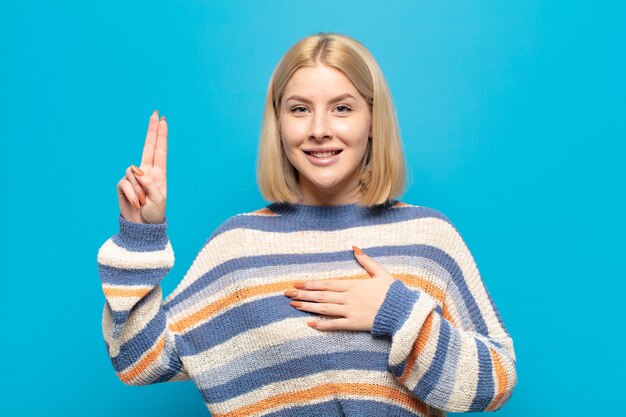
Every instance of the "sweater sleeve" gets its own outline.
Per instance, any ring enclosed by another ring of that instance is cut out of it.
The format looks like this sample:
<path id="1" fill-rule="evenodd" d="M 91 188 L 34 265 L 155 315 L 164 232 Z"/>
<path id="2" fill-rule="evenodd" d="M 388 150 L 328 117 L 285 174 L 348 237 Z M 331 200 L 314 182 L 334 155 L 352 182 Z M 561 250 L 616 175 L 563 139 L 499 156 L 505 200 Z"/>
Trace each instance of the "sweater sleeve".
<path id="1" fill-rule="evenodd" d="M 401 280 L 396 280 L 389 289 L 382 305 L 375 318 L 372 330 L 373 337 L 391 337 L 391 344 L 388 366 L 391 373 L 417 397 L 433 407 L 450 412 L 469 412 L 497 410 L 508 401 L 517 382 L 516 359 L 512 339 L 505 328 L 499 313 L 482 280 L 476 264 L 463 239 L 451 223 L 446 223 L 446 230 L 437 238 L 443 249 L 438 253 L 439 261 L 450 273 L 442 308 L 426 291 L 409 289 Z"/>
<path id="2" fill-rule="evenodd" d="M 119 233 L 108 239 L 99 249 L 97 258 L 98 268 L 105 300 L 102 316 L 102 330 L 109 356 L 119 379 L 127 385 L 146 385 L 161 382 L 186 380 L 190 379 L 176 351 L 173 335 L 168 328 L 170 318 L 163 306 L 160 282 L 172 268 L 174 263 L 174 253 L 166 233 L 167 218 L 160 224 L 141 224 L 125 220 L 120 213 L 118 219 L 120 228 Z"/>

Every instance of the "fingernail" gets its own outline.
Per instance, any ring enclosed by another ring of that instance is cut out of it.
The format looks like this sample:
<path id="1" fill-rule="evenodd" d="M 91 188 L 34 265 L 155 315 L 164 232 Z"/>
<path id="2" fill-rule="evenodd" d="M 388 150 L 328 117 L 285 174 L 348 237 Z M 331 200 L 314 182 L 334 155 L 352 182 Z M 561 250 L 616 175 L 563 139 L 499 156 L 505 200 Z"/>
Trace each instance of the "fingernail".
<path id="1" fill-rule="evenodd" d="M 153 112 L 153 115 L 158 114 L 158 110 L 156 108 Z"/>
<path id="2" fill-rule="evenodd" d="M 353 251 L 358 255 L 363 255 L 364 253 L 361 249 L 355 246 L 352 246 Z"/>
<path id="3" fill-rule="evenodd" d="M 292 285 L 296 288 L 301 289 L 305 288 L 305 281 L 297 281 Z"/>
<path id="4" fill-rule="evenodd" d="M 141 207 L 138 201 L 136 200 L 138 199 L 133 199 L 133 204 L 137 209 L 141 209 L 139 208 Z"/>
<path id="5" fill-rule="evenodd" d="M 134 173 L 139 176 L 143 176 L 144 174 L 144 172 L 139 168 L 134 165 L 131 165 L 131 171 L 132 169 Z"/>
<path id="6" fill-rule="evenodd" d="M 166 120 L 165 116 L 161 116 L 161 120 L 164 121 Z"/>
<path id="7" fill-rule="evenodd" d="M 146 203 L 146 197 L 144 192 L 143 191 L 139 193 L 139 199 L 142 206 Z"/>
<path id="8" fill-rule="evenodd" d="M 315 322 L 307 322 L 307 325 L 313 328 L 316 328 L 317 327 L 317 323 Z"/>
<path id="9" fill-rule="evenodd" d="M 301 307 L 302 305 L 302 303 L 297 301 L 291 301 L 289 304 L 295 307 Z"/>
<path id="10" fill-rule="evenodd" d="M 284 295 L 290 297 L 296 297 L 298 293 L 298 291 L 294 290 L 289 290 L 284 292 Z"/>

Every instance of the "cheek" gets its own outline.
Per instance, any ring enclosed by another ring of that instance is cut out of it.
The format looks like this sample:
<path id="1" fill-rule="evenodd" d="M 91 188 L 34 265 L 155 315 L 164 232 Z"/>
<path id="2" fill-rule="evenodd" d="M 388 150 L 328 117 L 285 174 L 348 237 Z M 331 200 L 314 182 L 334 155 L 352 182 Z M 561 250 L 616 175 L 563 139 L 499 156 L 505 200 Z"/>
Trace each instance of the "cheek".
<path id="1" fill-rule="evenodd" d="M 286 146 L 288 147 L 297 145 L 301 139 L 302 135 L 302 129 L 300 125 L 296 123 L 290 122 L 284 122 L 279 124 L 281 139 Z"/>
<path id="2" fill-rule="evenodd" d="M 338 121 L 334 127 L 335 133 L 342 135 L 346 139 L 348 139 L 356 143 L 357 142 L 362 141 L 364 137 L 367 138 L 369 134 L 369 123 L 367 119 L 354 119 L 350 120 L 342 120 Z"/>

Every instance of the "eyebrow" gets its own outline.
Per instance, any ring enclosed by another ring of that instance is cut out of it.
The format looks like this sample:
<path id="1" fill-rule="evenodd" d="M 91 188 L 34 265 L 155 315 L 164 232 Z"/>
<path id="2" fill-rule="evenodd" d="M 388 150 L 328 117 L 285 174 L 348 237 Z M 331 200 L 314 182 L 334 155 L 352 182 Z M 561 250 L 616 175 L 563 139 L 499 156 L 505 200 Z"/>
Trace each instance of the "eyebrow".
<path id="1" fill-rule="evenodd" d="M 333 103 L 341 100 L 350 98 L 351 99 L 356 100 L 356 98 L 350 94 L 349 93 L 345 93 L 334 98 L 328 102 Z M 291 95 L 290 97 L 284 101 L 295 100 L 301 101 L 305 102 L 310 103 L 312 102 L 308 99 L 304 97 L 297 95 Z"/>

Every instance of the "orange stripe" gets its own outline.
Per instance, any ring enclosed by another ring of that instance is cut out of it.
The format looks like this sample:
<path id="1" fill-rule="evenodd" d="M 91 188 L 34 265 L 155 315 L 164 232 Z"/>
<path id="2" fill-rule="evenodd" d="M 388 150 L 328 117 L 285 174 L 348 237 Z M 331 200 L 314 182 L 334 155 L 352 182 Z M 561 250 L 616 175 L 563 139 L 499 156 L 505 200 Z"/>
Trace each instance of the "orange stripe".
<path id="1" fill-rule="evenodd" d="M 181 332 L 217 314 L 235 304 L 241 303 L 250 298 L 268 294 L 281 293 L 289 289 L 293 289 L 293 284 L 297 281 L 286 281 L 243 288 L 202 308 L 196 312 L 177 321 L 169 325 L 170 329 L 177 332 Z M 372 279 L 368 274 L 355 275 L 333 278 L 337 280 L 352 279 Z"/>
<path id="2" fill-rule="evenodd" d="M 428 407 L 426 404 L 408 393 L 392 388 L 380 385 L 360 383 L 330 383 L 305 390 L 285 393 L 271 397 L 250 405 L 239 408 L 228 413 L 221 414 L 211 413 L 215 417 L 222 417 L 227 416 L 231 417 L 257 415 L 269 409 L 280 407 L 285 407 L 292 404 L 310 402 L 322 398 L 337 395 L 355 395 L 373 397 L 380 397 L 390 399 L 402 404 L 406 407 L 414 410 L 422 414 L 426 414 Z"/>
<path id="3" fill-rule="evenodd" d="M 274 212 L 267 208 L 263 208 L 258 210 L 250 212 L 249 214 L 260 215 L 264 215 L 277 216 L 278 214 Z"/>
<path id="4" fill-rule="evenodd" d="M 123 382 L 127 383 L 131 380 L 137 376 L 142 372 L 153 362 L 159 357 L 164 347 L 165 343 L 165 339 L 166 335 L 164 334 L 159 340 L 153 349 L 142 359 L 132 368 L 122 373 L 118 373 L 119 377 Z"/>
<path id="5" fill-rule="evenodd" d="M 443 306 L 442 313 L 442 317 L 450 322 L 452 326 L 456 327 L 456 324 L 449 310 L 445 304 L 445 296 L 444 291 L 440 289 L 430 281 L 422 277 L 411 274 L 393 274 L 393 276 L 401 280 L 406 284 L 424 291 L 430 296 L 438 301 Z"/>
<path id="6" fill-rule="evenodd" d="M 403 372 L 399 379 L 403 384 L 411 374 L 418 357 L 424 350 L 432 330 L 434 314 L 436 314 L 433 310 L 427 317 L 419 333 L 416 341 L 413 346 L 412 350 L 407 358 L 405 367 Z"/>
<path id="7" fill-rule="evenodd" d="M 499 354 L 491 347 L 489 347 L 497 378 L 498 381 L 497 392 L 491 404 L 487 409 L 487 411 L 491 411 L 496 408 L 502 398 L 505 394 L 508 383 L 508 379 L 504 367 L 501 362 Z"/>
<path id="8" fill-rule="evenodd" d="M 151 291 L 151 288 L 136 288 L 132 289 L 109 287 L 104 287 L 103 290 L 105 296 L 130 297 L 143 297 Z"/>

